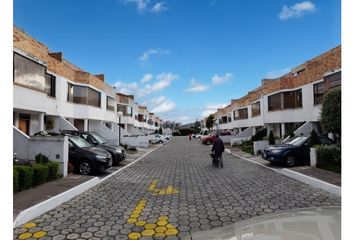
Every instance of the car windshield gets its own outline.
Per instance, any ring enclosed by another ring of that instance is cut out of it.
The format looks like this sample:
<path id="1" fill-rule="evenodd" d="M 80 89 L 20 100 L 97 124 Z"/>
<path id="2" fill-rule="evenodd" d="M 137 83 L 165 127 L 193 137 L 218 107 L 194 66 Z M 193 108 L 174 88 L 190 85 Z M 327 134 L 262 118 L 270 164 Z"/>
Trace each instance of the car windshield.
<path id="1" fill-rule="evenodd" d="M 91 144 L 90 144 L 84 140 L 78 137 L 70 137 L 70 140 L 76 145 L 81 148 L 90 147 L 91 147 Z"/>
<path id="2" fill-rule="evenodd" d="M 91 133 L 91 134 L 99 144 L 101 144 L 108 143 L 108 142 L 105 138 L 100 135 L 96 133 Z"/>
<path id="3" fill-rule="evenodd" d="M 298 137 L 294 139 L 289 142 L 285 143 L 288 144 L 296 146 L 300 146 L 309 138 L 307 137 Z"/>

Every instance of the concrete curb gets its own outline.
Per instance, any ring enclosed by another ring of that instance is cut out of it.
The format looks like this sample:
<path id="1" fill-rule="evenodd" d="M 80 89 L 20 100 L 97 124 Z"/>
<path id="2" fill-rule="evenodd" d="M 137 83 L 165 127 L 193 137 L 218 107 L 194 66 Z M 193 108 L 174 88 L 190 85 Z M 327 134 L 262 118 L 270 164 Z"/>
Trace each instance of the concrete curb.
<path id="1" fill-rule="evenodd" d="M 261 166 L 279 173 L 286 176 L 294 179 L 312 186 L 326 191 L 341 197 L 341 187 L 334 185 L 318 179 L 299 173 L 285 168 L 278 170 L 265 166 L 262 164 L 246 158 L 233 153 L 232 153 L 230 149 L 225 149 L 225 153 L 226 152 L 244 160 L 248 161 Z"/>
<path id="2" fill-rule="evenodd" d="M 94 177 L 94 178 L 75 187 L 59 194 L 53 197 L 35 205 L 20 212 L 16 218 L 13 223 L 13 229 L 49 211 L 80 194 L 101 183 L 105 181 L 111 177 L 115 175 L 124 169 L 142 160 L 146 156 L 159 148 L 164 145 L 160 145 L 160 146 L 148 152 L 134 161 L 123 167 L 111 174 L 101 179 L 98 177 Z"/>
<path id="3" fill-rule="evenodd" d="M 305 183 L 317 188 L 319 188 L 326 191 L 336 195 L 340 197 L 341 195 L 341 187 L 334 185 L 318 179 L 299 173 L 285 168 L 281 169 L 280 173 L 286 176 Z"/>
<path id="4" fill-rule="evenodd" d="M 53 197 L 35 205 L 20 212 L 16 218 L 13 224 L 14 228 L 19 226 L 35 218 L 52 209 L 69 200 L 79 194 L 91 188 L 99 183 L 100 181 L 98 177 L 96 177 L 75 187 L 57 195 Z"/>

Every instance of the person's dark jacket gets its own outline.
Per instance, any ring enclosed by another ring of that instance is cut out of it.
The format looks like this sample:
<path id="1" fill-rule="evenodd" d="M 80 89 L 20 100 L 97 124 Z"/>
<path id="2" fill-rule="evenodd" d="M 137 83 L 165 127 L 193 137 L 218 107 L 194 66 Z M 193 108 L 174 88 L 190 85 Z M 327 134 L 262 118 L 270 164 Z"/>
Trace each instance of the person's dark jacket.
<path id="1" fill-rule="evenodd" d="M 214 142 L 213 144 L 212 151 L 213 152 L 218 156 L 219 156 L 223 153 L 225 149 L 223 141 L 219 138 L 217 138 Z"/>

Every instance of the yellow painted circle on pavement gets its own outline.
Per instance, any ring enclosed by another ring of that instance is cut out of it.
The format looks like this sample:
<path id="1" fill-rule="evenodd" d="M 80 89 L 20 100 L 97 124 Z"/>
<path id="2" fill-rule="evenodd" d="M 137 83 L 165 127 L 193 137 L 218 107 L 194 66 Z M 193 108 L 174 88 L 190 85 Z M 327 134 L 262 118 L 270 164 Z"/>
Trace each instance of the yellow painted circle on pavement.
<path id="1" fill-rule="evenodd" d="M 148 230 L 155 229 L 156 228 L 156 224 L 147 224 L 144 226 L 146 230 Z"/>
<path id="2" fill-rule="evenodd" d="M 46 234 L 46 232 L 44 231 L 37 231 L 39 232 L 35 232 L 33 235 L 34 238 L 40 238 L 45 236 Z"/>
<path id="3" fill-rule="evenodd" d="M 162 216 L 157 219 L 160 221 L 167 221 L 168 219 L 168 217 L 166 216 Z"/>
<path id="4" fill-rule="evenodd" d="M 153 236 L 156 237 L 162 238 L 166 236 L 164 233 L 157 233 Z"/>
<path id="5" fill-rule="evenodd" d="M 20 239 L 27 239 L 31 237 L 32 237 L 32 233 L 24 233 L 20 235 L 19 238 Z"/>
<path id="6" fill-rule="evenodd" d="M 140 238 L 141 236 L 141 234 L 136 232 L 133 232 L 128 235 L 129 239 L 135 240 Z"/>
<path id="7" fill-rule="evenodd" d="M 165 227 L 158 227 L 154 230 L 158 233 L 163 233 L 168 229 Z"/>
<path id="8" fill-rule="evenodd" d="M 142 232 L 142 236 L 153 236 L 155 233 L 155 231 L 153 230 L 145 230 Z"/>
<path id="9" fill-rule="evenodd" d="M 174 229 L 176 227 L 171 224 L 167 224 L 166 227 L 170 229 Z"/>
<path id="10" fill-rule="evenodd" d="M 159 226 L 163 226 L 167 225 L 167 221 L 158 221 L 157 224 Z"/>
<path id="11" fill-rule="evenodd" d="M 28 222 L 30 223 L 26 223 L 24 226 L 24 228 L 32 228 L 37 226 L 37 224 L 32 222 Z"/>
<path id="12" fill-rule="evenodd" d="M 146 221 L 139 221 L 134 224 L 137 226 L 142 226 L 146 225 Z"/>
<path id="13" fill-rule="evenodd" d="M 138 218 L 140 214 L 134 213 L 130 215 L 130 218 Z"/>
<path id="14" fill-rule="evenodd" d="M 169 229 L 164 233 L 168 236 L 173 236 L 178 234 L 178 230 L 176 229 Z"/>
<path id="15" fill-rule="evenodd" d="M 130 218 L 126 221 L 129 223 L 133 223 L 137 222 L 137 219 L 135 218 Z"/>

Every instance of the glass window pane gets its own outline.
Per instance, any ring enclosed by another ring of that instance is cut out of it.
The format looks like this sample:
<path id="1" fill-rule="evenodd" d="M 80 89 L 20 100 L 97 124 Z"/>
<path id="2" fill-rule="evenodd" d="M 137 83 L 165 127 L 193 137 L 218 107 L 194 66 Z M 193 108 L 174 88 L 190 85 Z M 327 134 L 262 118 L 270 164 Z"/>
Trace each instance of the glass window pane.
<path id="1" fill-rule="evenodd" d="M 42 91 L 46 90 L 45 89 L 45 66 L 39 64 L 18 54 L 14 53 L 14 82 L 35 89 Z"/>
<path id="2" fill-rule="evenodd" d="M 252 113 L 252 117 L 260 115 L 260 102 L 255 102 L 257 103 L 253 103 L 251 106 Z"/>
<path id="3" fill-rule="evenodd" d="M 281 108 L 281 95 L 282 94 L 278 93 L 270 96 L 268 96 L 268 109 L 269 111 L 276 110 L 280 110 Z"/>

